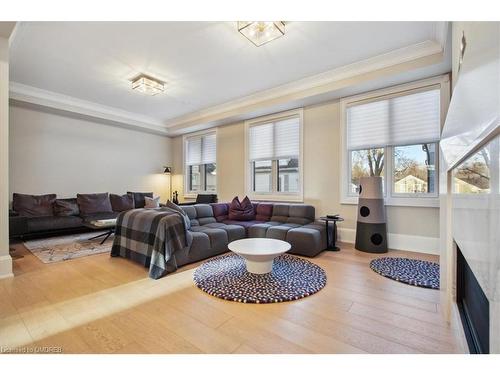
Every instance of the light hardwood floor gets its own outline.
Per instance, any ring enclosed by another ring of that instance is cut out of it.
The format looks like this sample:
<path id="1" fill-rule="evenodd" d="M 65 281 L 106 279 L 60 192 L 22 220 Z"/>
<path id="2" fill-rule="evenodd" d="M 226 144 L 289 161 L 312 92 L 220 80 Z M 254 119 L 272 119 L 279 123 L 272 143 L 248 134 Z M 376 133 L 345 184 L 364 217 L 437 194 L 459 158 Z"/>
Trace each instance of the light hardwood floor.
<path id="1" fill-rule="evenodd" d="M 377 256 L 356 251 L 350 244 L 341 244 L 341 252 L 325 252 L 311 260 L 325 269 L 328 277 L 327 286 L 317 294 L 294 302 L 258 305 L 227 302 L 207 295 L 193 286 L 192 277 L 195 265 L 184 267 L 175 273 L 156 281 L 148 278 L 146 269 L 128 260 L 102 254 L 48 265 L 40 262 L 19 243 L 16 253 L 25 257 L 14 261 L 14 278 L 0 280 L 0 348 L 15 348 L 61 347 L 64 353 L 425 353 L 464 353 L 459 332 L 445 323 L 440 312 L 439 291 L 409 286 L 381 277 L 369 269 L 369 261 Z M 435 256 L 391 250 L 390 256 L 404 256 L 437 261 Z"/>

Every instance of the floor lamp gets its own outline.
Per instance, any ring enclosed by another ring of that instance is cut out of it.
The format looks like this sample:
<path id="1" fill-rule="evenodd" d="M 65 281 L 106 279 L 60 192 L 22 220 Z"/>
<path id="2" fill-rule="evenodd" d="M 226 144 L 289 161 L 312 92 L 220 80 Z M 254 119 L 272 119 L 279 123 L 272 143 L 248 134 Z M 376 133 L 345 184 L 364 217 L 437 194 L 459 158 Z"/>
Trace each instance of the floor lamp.
<path id="1" fill-rule="evenodd" d="M 172 198 L 172 168 L 169 166 L 164 166 L 164 171 L 163 173 L 168 175 L 169 177 L 170 186 L 169 195 L 169 199 L 167 200 L 171 200 Z"/>

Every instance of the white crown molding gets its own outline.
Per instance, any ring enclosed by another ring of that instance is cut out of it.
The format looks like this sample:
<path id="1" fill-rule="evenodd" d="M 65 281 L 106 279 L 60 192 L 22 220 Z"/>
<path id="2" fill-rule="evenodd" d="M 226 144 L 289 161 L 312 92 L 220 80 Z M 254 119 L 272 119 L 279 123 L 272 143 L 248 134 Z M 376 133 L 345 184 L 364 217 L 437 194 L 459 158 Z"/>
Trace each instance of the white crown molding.
<path id="1" fill-rule="evenodd" d="M 435 28 L 434 36 L 435 40 L 428 40 L 354 63 L 253 94 L 215 106 L 165 121 L 130 112 L 15 82 L 10 83 L 10 99 L 17 101 L 77 114 L 110 122 L 116 125 L 166 136 L 175 136 L 220 125 L 226 120 L 231 119 L 246 120 L 250 114 L 281 106 L 314 97 L 337 90 L 345 86 L 356 84 L 353 80 L 356 76 L 366 80 L 372 79 L 371 74 L 389 68 L 402 66 L 406 63 L 410 65 L 405 69 L 411 69 L 436 63 L 442 60 L 446 42 L 447 22 L 439 22 Z M 291 108 L 281 108 L 285 110 Z"/>
<path id="2" fill-rule="evenodd" d="M 11 47 L 19 29 L 21 26 L 21 22 L 16 22 L 16 23 L 10 35 L 9 40 L 9 48 Z"/>
<path id="3" fill-rule="evenodd" d="M 21 102 L 33 104 L 38 106 L 56 109 L 61 111 L 74 113 L 92 118 L 101 119 L 117 125 L 166 136 L 168 132 L 163 123 L 152 118 L 134 113 L 107 106 L 61 94 L 14 82 L 10 82 L 10 99 Z"/>
<path id="4" fill-rule="evenodd" d="M 436 55 L 443 55 L 443 46 L 440 41 L 429 40 L 412 45 L 328 71 L 283 85 L 259 92 L 222 104 L 172 119 L 166 122 L 166 126 L 174 133 L 181 133 L 188 129 L 201 124 L 214 124 L 225 117 L 241 114 L 259 106 L 275 105 L 287 101 L 303 99 L 309 96 L 321 94 L 332 90 L 332 85 L 341 81 L 365 74 Z"/>
<path id="5" fill-rule="evenodd" d="M 434 38 L 436 42 L 440 44 L 443 51 L 446 47 L 446 43 L 448 35 L 449 26 L 450 22 L 446 21 L 438 21 L 440 22 L 435 22 L 434 29 Z"/>

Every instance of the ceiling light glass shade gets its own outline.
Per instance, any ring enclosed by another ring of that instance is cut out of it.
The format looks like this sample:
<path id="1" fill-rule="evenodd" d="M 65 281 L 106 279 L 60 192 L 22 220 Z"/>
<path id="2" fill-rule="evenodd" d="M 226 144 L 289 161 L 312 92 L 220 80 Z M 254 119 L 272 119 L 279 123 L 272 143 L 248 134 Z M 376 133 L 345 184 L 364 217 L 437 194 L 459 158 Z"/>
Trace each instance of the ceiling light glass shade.
<path id="1" fill-rule="evenodd" d="M 164 83 L 153 79 L 149 77 L 143 75 L 138 77 L 132 81 L 132 89 L 152 96 L 164 92 L 165 88 L 164 87 Z"/>
<path id="2" fill-rule="evenodd" d="M 257 46 L 260 46 L 273 40 L 284 35 L 285 33 L 285 23 L 282 21 L 238 21 L 238 31 L 242 34 L 254 44 Z"/>

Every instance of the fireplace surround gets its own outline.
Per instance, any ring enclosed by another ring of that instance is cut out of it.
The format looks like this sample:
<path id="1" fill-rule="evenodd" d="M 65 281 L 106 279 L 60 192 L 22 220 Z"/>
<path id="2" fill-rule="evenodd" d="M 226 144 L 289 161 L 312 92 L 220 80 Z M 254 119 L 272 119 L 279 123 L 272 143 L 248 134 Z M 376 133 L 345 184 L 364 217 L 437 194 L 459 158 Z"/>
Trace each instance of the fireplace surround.
<path id="1" fill-rule="evenodd" d="M 457 264 L 456 275 L 457 303 L 460 314 L 460 316 L 468 346 L 471 354 L 489 354 L 490 328 L 489 301 L 479 283 L 467 261 L 458 247 L 457 249 Z"/>

